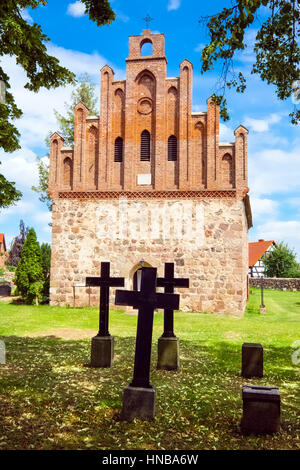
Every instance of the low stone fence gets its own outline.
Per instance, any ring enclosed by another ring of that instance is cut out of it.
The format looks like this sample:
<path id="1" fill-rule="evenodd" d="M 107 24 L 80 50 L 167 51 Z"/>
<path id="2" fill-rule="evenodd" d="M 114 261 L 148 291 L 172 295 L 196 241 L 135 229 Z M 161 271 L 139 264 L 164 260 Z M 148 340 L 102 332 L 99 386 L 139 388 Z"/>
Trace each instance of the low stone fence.
<path id="1" fill-rule="evenodd" d="M 263 287 L 266 288 L 284 290 L 295 290 L 299 291 L 300 289 L 300 278 L 263 278 Z M 249 287 L 261 287 L 261 278 L 253 278 L 249 277 Z"/>

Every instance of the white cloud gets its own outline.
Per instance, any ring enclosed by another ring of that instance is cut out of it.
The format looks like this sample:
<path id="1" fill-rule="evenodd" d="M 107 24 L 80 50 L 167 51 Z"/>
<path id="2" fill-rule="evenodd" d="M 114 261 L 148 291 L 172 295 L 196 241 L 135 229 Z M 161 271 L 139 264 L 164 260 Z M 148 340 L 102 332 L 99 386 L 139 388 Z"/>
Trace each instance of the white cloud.
<path id="1" fill-rule="evenodd" d="M 25 8 L 20 11 L 20 13 L 22 18 L 29 23 L 33 23 L 33 19 L 26 8 Z"/>
<path id="2" fill-rule="evenodd" d="M 197 52 L 202 52 L 203 48 L 207 45 L 204 43 L 200 43 L 195 47 L 194 51 Z"/>
<path id="3" fill-rule="evenodd" d="M 180 7 L 181 1 L 182 0 L 169 0 L 167 8 L 169 10 L 167 11 L 176 10 Z"/>
<path id="4" fill-rule="evenodd" d="M 249 153 L 249 186 L 255 197 L 265 194 L 266 195 L 274 193 L 285 193 L 295 191 L 295 192 L 299 191 L 300 171 L 300 156 L 298 148 L 292 148 L 288 151 L 285 151 L 277 149 L 269 149 L 263 150 L 254 154 Z"/>
<path id="5" fill-rule="evenodd" d="M 114 11 L 116 15 L 116 20 L 119 20 L 125 23 L 127 23 L 130 19 L 127 15 L 123 13 L 119 10 L 115 9 Z"/>
<path id="6" fill-rule="evenodd" d="M 35 206 L 34 202 L 21 199 L 23 200 L 18 201 L 16 204 L 5 209 L 1 209 L 1 218 L 2 222 L 7 216 L 21 216 L 28 215 L 32 214 L 35 210 Z"/>
<path id="7" fill-rule="evenodd" d="M 298 260 L 300 257 L 300 221 L 296 220 L 281 221 L 279 220 L 270 220 L 258 226 L 256 232 L 258 239 L 273 240 L 278 243 L 278 242 L 283 241 L 288 244 L 290 248 L 295 250 L 298 256 Z"/>
<path id="8" fill-rule="evenodd" d="M 33 217 L 36 222 L 40 224 L 46 224 L 44 227 L 44 228 L 50 225 L 47 225 L 51 222 L 52 218 L 52 214 L 49 210 L 47 211 L 38 211 L 34 213 Z"/>
<path id="9" fill-rule="evenodd" d="M 277 201 L 270 199 L 264 198 L 260 198 L 253 196 L 255 197 L 251 197 L 251 204 L 252 214 L 254 218 L 268 217 L 273 217 L 278 214 L 279 204 Z"/>
<path id="10" fill-rule="evenodd" d="M 84 16 L 85 12 L 85 5 L 79 0 L 74 3 L 70 3 L 68 6 L 67 10 L 67 14 L 76 18 Z"/>
<path id="11" fill-rule="evenodd" d="M 255 119 L 250 117 L 246 117 L 244 121 L 244 125 L 251 130 L 255 132 L 267 132 L 272 124 L 276 124 L 277 123 L 281 120 L 282 116 L 278 114 L 274 113 L 273 113 L 263 119 Z"/>
<path id="12" fill-rule="evenodd" d="M 23 148 L 10 154 L 5 153 L 2 151 L 0 151 L 0 158 L 1 164 L 0 168 L 1 172 L 8 180 L 16 183 L 16 187 L 20 189 L 22 192 L 27 189 L 31 189 L 31 186 L 38 184 L 38 172 L 37 165 L 35 160 L 36 156 L 34 152 L 27 148 Z"/>
<path id="13" fill-rule="evenodd" d="M 235 140 L 235 138 L 233 130 L 228 126 L 220 122 L 219 127 L 220 134 L 219 141 L 222 142 L 234 142 Z"/>

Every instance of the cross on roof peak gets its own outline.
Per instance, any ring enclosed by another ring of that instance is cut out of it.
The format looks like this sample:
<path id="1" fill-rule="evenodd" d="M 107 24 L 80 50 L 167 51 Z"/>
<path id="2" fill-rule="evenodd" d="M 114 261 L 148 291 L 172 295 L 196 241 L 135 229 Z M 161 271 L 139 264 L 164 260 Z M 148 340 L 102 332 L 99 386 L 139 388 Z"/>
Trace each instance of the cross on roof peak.
<path id="1" fill-rule="evenodd" d="M 150 22 L 154 19 L 150 17 L 149 13 L 147 13 L 146 17 L 142 19 L 146 22 L 146 27 L 148 30 Z"/>

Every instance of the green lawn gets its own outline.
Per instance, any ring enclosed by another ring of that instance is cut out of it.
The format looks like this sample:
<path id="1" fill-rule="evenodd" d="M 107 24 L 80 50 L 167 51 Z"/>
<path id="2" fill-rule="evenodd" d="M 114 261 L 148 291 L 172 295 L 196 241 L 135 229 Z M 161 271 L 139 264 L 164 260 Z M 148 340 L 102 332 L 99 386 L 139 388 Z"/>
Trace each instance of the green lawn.
<path id="1" fill-rule="evenodd" d="M 163 317 L 161 313 L 155 314 L 153 336 L 151 382 L 156 389 L 156 418 L 152 421 L 120 422 L 118 418 L 121 410 L 123 390 L 132 378 L 137 317 L 120 311 L 110 311 L 110 332 L 115 338 L 115 361 L 112 369 L 93 369 L 85 366 L 90 360 L 90 339 L 98 325 L 98 308 L 64 308 L 45 306 L 29 306 L 0 303 L 0 339 L 5 341 L 7 352 L 7 364 L 0 367 L 0 449 L 296 449 L 300 449 L 299 396 L 299 365 L 292 363 L 293 342 L 300 339 L 300 292 L 265 291 L 264 299 L 268 310 L 265 315 L 259 314 L 260 291 L 253 288 L 244 318 L 222 315 L 175 312 L 175 332 L 180 339 L 180 370 L 171 372 L 156 370 L 157 352 L 157 339 L 162 334 Z M 241 436 L 239 428 L 242 409 L 241 389 L 247 383 L 278 386 L 281 394 L 281 432 L 272 436 Z M 261 342 L 264 348 L 264 379 L 245 379 L 240 376 L 241 362 L 241 347 L 243 342 Z"/>

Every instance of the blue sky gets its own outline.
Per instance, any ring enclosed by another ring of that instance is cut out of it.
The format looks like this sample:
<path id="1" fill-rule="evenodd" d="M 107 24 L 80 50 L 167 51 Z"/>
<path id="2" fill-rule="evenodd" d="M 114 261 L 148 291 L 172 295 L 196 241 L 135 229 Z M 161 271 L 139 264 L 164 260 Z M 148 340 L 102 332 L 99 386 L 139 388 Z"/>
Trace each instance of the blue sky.
<path id="1" fill-rule="evenodd" d="M 85 14 L 80 1 L 50 0 L 48 5 L 34 10 L 25 10 L 22 15 L 30 23 L 35 22 L 40 24 L 44 33 L 49 37 L 48 52 L 58 57 L 61 63 L 78 75 L 85 72 L 89 74 L 99 90 L 100 80 L 100 68 L 107 63 L 115 70 L 115 79 L 124 79 L 126 71 L 125 59 L 128 54 L 128 36 L 138 34 L 145 28 L 144 18 L 148 12 L 153 19 L 150 26 L 153 32 L 165 33 L 165 49 L 168 62 L 167 76 L 179 76 L 179 63 L 187 57 L 194 65 L 193 88 L 193 111 L 206 111 L 206 99 L 215 91 L 218 78 L 218 68 L 204 75 L 200 74 L 201 65 L 200 61 L 201 49 L 208 39 L 206 30 L 198 21 L 199 17 L 214 14 L 222 7 L 230 5 L 230 1 L 200 2 L 196 0 L 153 0 L 147 4 L 138 0 L 112 0 L 111 5 L 116 14 L 116 19 L 111 25 L 98 28 Z M 288 116 L 293 106 L 292 99 L 282 102 L 277 99 L 273 87 L 264 83 L 256 76 L 251 74 L 252 47 L 256 29 L 265 17 L 266 11 L 264 7 L 260 10 L 256 23 L 247 32 L 247 49 L 239 54 L 235 62 L 235 68 L 242 71 L 248 79 L 248 87 L 244 94 L 227 93 L 227 98 L 231 119 L 225 123 L 221 121 L 221 141 L 234 141 L 233 131 L 240 123 L 249 129 L 249 146 L 248 150 L 250 194 L 254 226 L 249 232 L 249 241 L 255 241 L 260 238 L 287 242 L 296 252 L 300 262 L 300 138 L 299 127 L 291 125 Z M 0 149 L 1 172 L 23 192 L 23 198 L 17 205 L 0 211 L 0 231 L 5 233 L 7 245 L 17 234 L 21 217 L 27 226 L 34 227 L 40 242 L 51 242 L 50 215 L 45 204 L 40 203 L 36 194 L 30 188 L 39 182 L 35 157 L 45 158 L 47 150 L 44 140 L 49 131 L 55 131 L 57 127 L 53 109 L 64 112 L 64 103 L 69 101 L 73 87 L 67 86 L 52 90 L 42 89 L 36 94 L 23 89 L 27 77 L 12 57 L 1 57 L 1 65 L 11 78 L 12 91 L 17 103 L 24 113 L 22 117 L 16 124 L 21 133 L 21 149 L 11 154 L 6 154 Z"/>

